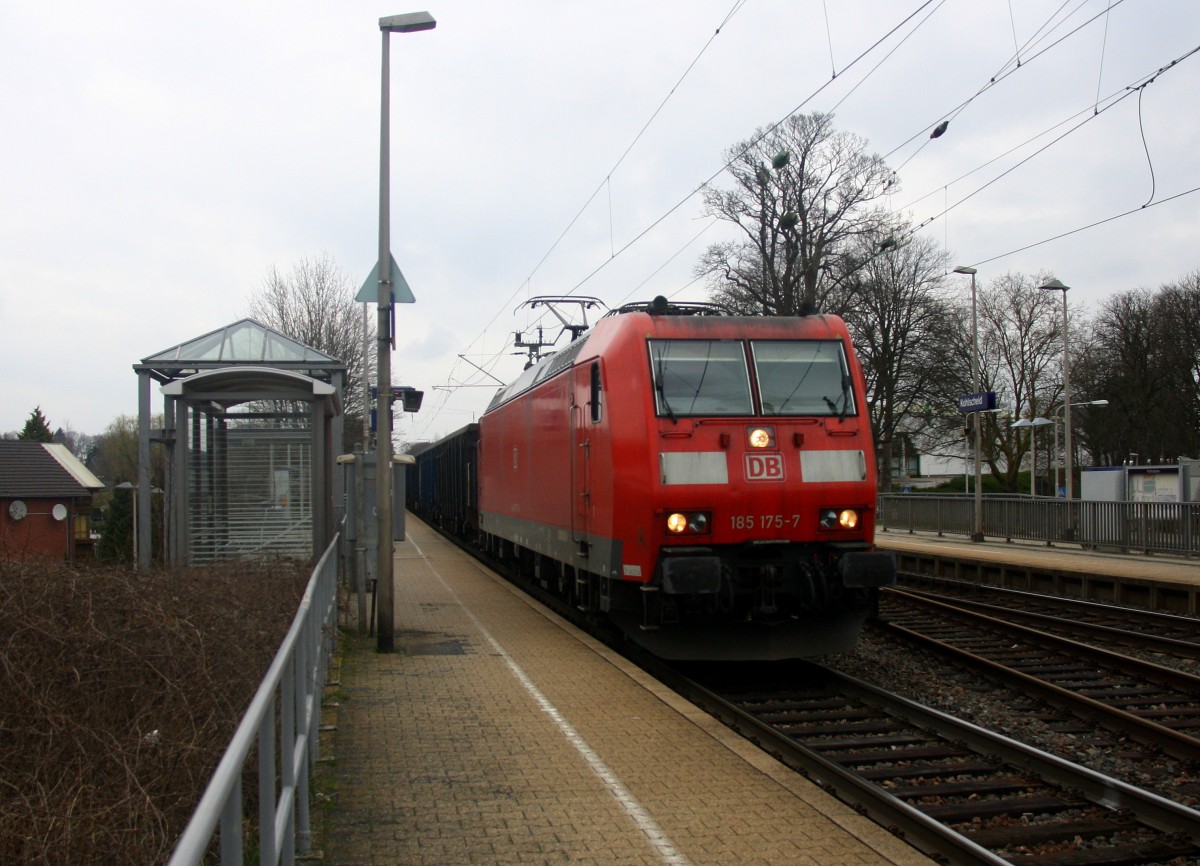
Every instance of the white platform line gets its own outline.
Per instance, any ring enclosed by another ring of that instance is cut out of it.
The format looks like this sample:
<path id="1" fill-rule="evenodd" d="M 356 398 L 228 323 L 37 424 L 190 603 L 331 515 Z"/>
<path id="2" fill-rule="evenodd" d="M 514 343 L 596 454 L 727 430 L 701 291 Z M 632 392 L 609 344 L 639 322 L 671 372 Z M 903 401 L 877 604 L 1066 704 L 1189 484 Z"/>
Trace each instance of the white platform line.
<path id="1" fill-rule="evenodd" d="M 689 860 L 674 844 L 653 818 L 564 716 L 540 690 L 521 667 L 492 635 L 440 574 L 413 539 L 409 537 L 409 541 L 434 575 L 496 652 L 505 662 L 516 678 L 542 711 L 550 717 L 567 740 L 576 750 L 606 787 L 625 813 L 631 818 L 657 853 L 661 862 L 667 866 L 693 866 Z"/>

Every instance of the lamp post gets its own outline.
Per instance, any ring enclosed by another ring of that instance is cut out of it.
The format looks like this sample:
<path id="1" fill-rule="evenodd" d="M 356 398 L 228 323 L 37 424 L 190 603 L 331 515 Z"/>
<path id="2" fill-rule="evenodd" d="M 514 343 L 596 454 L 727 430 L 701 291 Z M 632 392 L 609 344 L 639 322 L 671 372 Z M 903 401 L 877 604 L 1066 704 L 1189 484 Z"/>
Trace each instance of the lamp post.
<path id="1" fill-rule="evenodd" d="M 437 21 L 427 12 L 415 12 L 379 18 L 379 25 L 382 35 L 380 151 L 377 325 L 377 404 L 376 476 L 378 525 L 377 575 L 378 611 L 377 650 L 391 653 L 394 649 L 394 595 L 392 527 L 392 497 L 391 350 L 392 346 L 391 321 L 393 297 L 390 244 L 389 81 L 389 37 L 392 32 L 416 32 L 435 28 Z"/>
<path id="2" fill-rule="evenodd" d="M 1069 404 L 1065 403 L 1055 408 L 1051 414 L 1056 416 L 1060 413 L 1064 413 L 1066 418 L 1070 418 L 1069 411 L 1069 405 L 1080 406 L 1107 406 L 1110 402 L 1105 399 L 1098 399 L 1079 403 Z M 1056 418 L 1053 423 L 1055 424 L 1054 431 L 1054 452 L 1055 458 L 1057 461 L 1058 447 L 1058 427 L 1059 419 Z M 1058 468 L 1059 464 L 1055 462 L 1055 496 L 1057 496 L 1058 482 Z M 1071 442 L 1067 438 L 1066 442 Z"/>
<path id="3" fill-rule="evenodd" d="M 1053 278 L 1038 288 L 1042 291 L 1061 291 L 1063 310 L 1063 353 L 1064 435 L 1066 499 L 1070 502 L 1073 497 L 1073 482 L 1071 418 L 1069 335 L 1067 296 L 1068 287 L 1058 280 Z"/>
<path id="4" fill-rule="evenodd" d="M 1011 424 L 1012 428 L 1031 428 L 1031 457 L 1030 488 L 1031 496 L 1036 496 L 1036 470 L 1037 466 L 1036 447 L 1036 436 L 1037 428 L 1055 423 L 1050 420 L 1039 416 L 1031 419 L 1021 419 Z"/>
<path id="5" fill-rule="evenodd" d="M 975 412 L 974 472 L 975 478 L 974 501 L 974 525 L 972 541 L 982 542 L 984 538 L 982 527 L 981 458 L 981 423 L 979 412 Z M 977 298 L 975 276 L 977 271 L 974 267 L 959 266 L 954 269 L 955 273 L 969 275 L 971 279 L 972 323 L 972 388 L 975 393 L 980 393 L 981 381 L 978 340 L 977 307 Z"/>

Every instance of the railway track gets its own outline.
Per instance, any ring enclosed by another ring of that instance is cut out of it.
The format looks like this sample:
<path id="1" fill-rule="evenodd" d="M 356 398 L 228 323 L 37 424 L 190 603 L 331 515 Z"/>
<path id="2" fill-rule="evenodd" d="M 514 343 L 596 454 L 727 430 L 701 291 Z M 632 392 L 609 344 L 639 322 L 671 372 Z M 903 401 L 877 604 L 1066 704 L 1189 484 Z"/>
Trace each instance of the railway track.
<path id="1" fill-rule="evenodd" d="M 780 665 L 734 665 L 735 688 L 712 676 L 713 666 L 690 666 L 704 676 L 703 684 L 625 644 L 619 648 L 650 672 L 773 755 L 939 861 L 956 864 L 1020 864 L 1024 866 L 1087 866 L 1105 864 L 1193 866 L 1200 863 L 1200 813 L 1165 798 L 825 668 L 793 662 L 780 677 Z M 583 626 L 576 612 L 545 596 L 542 601 Z M 615 645 L 622 642 L 600 632 L 597 636 Z M 761 679 L 766 669 L 775 682 Z"/>
<path id="2" fill-rule="evenodd" d="M 1044 631 L 1045 622 L 1038 628 L 1020 624 L 993 609 L 986 614 L 950 599 L 939 599 L 901 589 L 887 592 L 882 628 L 1014 683 L 1021 688 L 1071 712 L 1097 720 L 1108 729 L 1186 761 L 1200 763 L 1200 676 L 1110 651 Z"/>
<path id="3" fill-rule="evenodd" d="M 792 665 L 772 668 L 768 678 L 748 683 L 754 672 L 744 669 L 714 674 L 711 668 L 697 672 L 700 681 L 676 680 L 672 685 L 761 747 L 936 858 L 956 864 L 1126 864 L 1200 864 L 1200 813 L 826 668 Z"/>
<path id="4" fill-rule="evenodd" d="M 1039 594 L 905 572 L 902 576 L 906 591 L 953 602 L 961 606 L 1032 625 L 1043 625 L 1057 633 L 1066 634 L 1112 646 L 1123 646 L 1173 659 L 1200 659 L 1200 618 Z"/>

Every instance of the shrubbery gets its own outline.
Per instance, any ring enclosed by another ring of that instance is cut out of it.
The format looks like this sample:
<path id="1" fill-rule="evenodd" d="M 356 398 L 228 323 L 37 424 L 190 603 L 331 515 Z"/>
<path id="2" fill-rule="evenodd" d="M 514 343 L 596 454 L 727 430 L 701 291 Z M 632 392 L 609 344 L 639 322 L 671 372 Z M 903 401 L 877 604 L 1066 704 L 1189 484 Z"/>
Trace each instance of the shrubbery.
<path id="1" fill-rule="evenodd" d="M 111 866 L 160 863 L 167 859 L 291 622 L 312 568 L 303 562 L 233 563 L 211 569 L 142 575 L 125 568 L 71 567 L 61 564 L 0 562 L 0 863 L 76 864 L 101 863 Z"/>

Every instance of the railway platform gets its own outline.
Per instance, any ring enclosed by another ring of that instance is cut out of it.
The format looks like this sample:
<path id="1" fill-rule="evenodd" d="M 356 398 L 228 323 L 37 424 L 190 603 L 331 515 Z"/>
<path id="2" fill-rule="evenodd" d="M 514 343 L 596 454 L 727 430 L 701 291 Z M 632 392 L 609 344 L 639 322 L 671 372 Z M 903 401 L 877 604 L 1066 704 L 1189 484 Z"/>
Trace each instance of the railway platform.
<path id="1" fill-rule="evenodd" d="M 895 551 L 899 568 L 937 576 L 980 581 L 1009 588 L 1053 592 L 1096 601 L 1148 607 L 1174 613 L 1200 614 L 1200 559 L 1158 554 L 1122 553 L 1085 549 L 1077 545 L 1048 546 L 1044 543 L 996 539 L 974 542 L 961 536 L 948 536 L 930 532 L 880 531 L 875 534 L 878 549 Z"/>
<path id="2" fill-rule="evenodd" d="M 361 640 L 346 653 L 341 666 L 336 728 L 326 747 L 329 801 L 320 845 L 327 863 L 349 866 L 373 864 L 649 864 L 712 866 L 764 864 L 931 864 L 922 854 L 814 786 L 501 580 L 410 515 L 408 540 L 396 545 L 396 653 L 382 656 Z"/>

